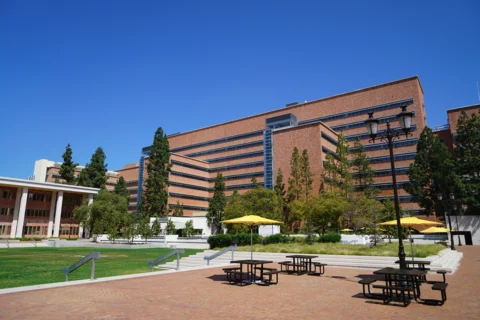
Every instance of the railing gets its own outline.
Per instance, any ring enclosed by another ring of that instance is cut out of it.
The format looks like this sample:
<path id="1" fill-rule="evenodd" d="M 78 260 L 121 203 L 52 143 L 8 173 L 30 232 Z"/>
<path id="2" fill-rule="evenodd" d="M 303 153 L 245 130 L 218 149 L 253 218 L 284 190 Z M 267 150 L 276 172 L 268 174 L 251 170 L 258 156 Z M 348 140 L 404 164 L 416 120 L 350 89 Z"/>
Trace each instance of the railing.
<path id="1" fill-rule="evenodd" d="M 66 278 L 66 282 L 68 282 L 68 274 L 72 272 L 90 260 L 92 260 L 92 263 L 90 280 L 94 280 L 95 270 L 95 259 L 99 259 L 100 257 L 100 253 L 98 252 L 93 252 L 88 255 L 84 257 L 71 266 L 69 267 L 65 267 L 61 270 L 65 273 Z"/>
<path id="2" fill-rule="evenodd" d="M 160 257 L 155 260 L 151 260 L 147 262 L 151 267 L 151 272 L 153 272 L 153 269 L 155 265 L 167 259 L 176 254 L 177 256 L 177 265 L 176 270 L 179 270 L 180 256 L 181 253 L 184 253 L 184 249 L 174 249 L 174 250 Z"/>
<path id="3" fill-rule="evenodd" d="M 234 259 L 234 250 L 235 252 L 238 248 L 237 245 L 233 245 L 235 246 L 230 246 L 221 251 L 215 253 L 210 256 L 204 256 L 204 260 L 207 260 L 207 265 L 209 265 L 210 260 L 212 260 L 224 254 L 229 251 L 232 251 L 232 262 Z"/>
<path id="4" fill-rule="evenodd" d="M 10 244 L 8 239 L 3 240 L 5 241 L 7 248 L 10 248 Z"/>

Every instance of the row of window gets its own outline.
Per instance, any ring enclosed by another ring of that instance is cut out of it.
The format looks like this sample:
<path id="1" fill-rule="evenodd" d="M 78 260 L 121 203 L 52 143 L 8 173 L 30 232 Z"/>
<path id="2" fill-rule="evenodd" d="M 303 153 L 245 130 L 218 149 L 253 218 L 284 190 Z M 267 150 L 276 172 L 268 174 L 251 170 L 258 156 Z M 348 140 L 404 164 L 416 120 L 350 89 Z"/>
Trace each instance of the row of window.
<path id="1" fill-rule="evenodd" d="M 358 128 L 365 127 L 365 122 L 363 121 L 357 121 L 359 122 L 354 122 L 330 127 L 335 131 L 341 131 L 353 129 Z M 381 123 L 392 122 L 397 121 L 397 116 L 395 115 L 389 115 L 391 116 L 387 116 L 378 118 L 380 124 Z M 413 111 L 413 117 L 415 117 L 415 111 Z"/>
<path id="2" fill-rule="evenodd" d="M 210 188 L 193 185 L 175 182 L 170 182 L 170 186 L 174 186 L 179 187 L 196 190 L 205 191 L 209 192 L 215 190 L 212 188 Z M 251 183 L 247 183 L 249 184 L 243 184 L 226 186 L 225 189 L 226 190 L 247 189 L 253 188 L 253 184 Z M 257 184 L 261 186 L 263 186 L 263 182 L 258 182 Z"/>
<path id="3" fill-rule="evenodd" d="M 79 232 L 79 227 L 77 226 L 65 226 L 61 225 L 59 232 L 59 236 L 60 235 L 78 236 Z"/>
<path id="4" fill-rule="evenodd" d="M 61 214 L 61 218 L 68 219 L 73 219 L 73 211 L 71 210 L 66 211 L 68 210 L 64 211 L 62 211 Z"/>
<path id="5" fill-rule="evenodd" d="M 207 162 L 211 163 L 227 161 L 239 159 L 250 158 L 254 157 L 263 156 L 264 151 L 262 150 L 263 151 L 258 151 L 246 153 L 235 155 L 222 157 L 204 160 Z"/>
<path id="6" fill-rule="evenodd" d="M 413 202 L 413 197 L 410 195 L 406 195 L 402 196 L 398 196 L 399 201 L 400 203 L 404 203 Z M 394 201 L 394 196 L 390 196 L 386 197 L 385 196 L 383 197 L 376 197 L 376 199 L 382 202 L 385 201 L 386 198 L 389 198 L 389 200 Z"/>
<path id="7" fill-rule="evenodd" d="M 216 153 L 229 151 L 242 149 L 252 147 L 264 145 L 262 140 L 259 141 L 254 141 L 236 145 L 228 146 L 220 148 L 201 151 L 189 154 L 186 155 L 189 157 L 196 157 Z"/>
<path id="8" fill-rule="evenodd" d="M 171 160 L 172 164 L 201 171 L 208 172 L 215 172 L 232 170 L 237 169 L 241 169 L 254 167 L 263 166 L 264 162 L 262 161 L 258 161 L 247 163 L 238 164 L 219 167 L 213 168 L 206 168 L 175 160 Z"/>
<path id="9" fill-rule="evenodd" d="M 393 189 L 393 183 L 373 183 L 375 184 L 371 184 L 370 186 L 376 189 L 385 190 Z M 410 182 L 408 181 L 401 181 L 397 182 L 397 188 L 402 188 Z M 356 184 L 355 189 L 360 190 L 362 187 Z"/>
<path id="10" fill-rule="evenodd" d="M 338 143 L 338 141 L 324 132 L 322 131 L 321 133 L 321 137 L 326 140 L 335 145 L 339 144 Z"/>
<path id="11" fill-rule="evenodd" d="M 391 169 L 380 169 L 374 171 L 374 176 L 378 177 L 383 176 L 391 176 Z M 396 170 L 395 171 L 397 175 L 402 174 L 406 174 L 409 168 L 410 167 L 402 167 L 400 168 L 396 168 Z M 359 172 L 355 172 L 354 174 L 353 172 L 353 176 L 357 176 Z"/>
<path id="12" fill-rule="evenodd" d="M 25 216 L 30 217 L 48 217 L 49 215 L 49 210 L 35 209 L 26 209 L 25 212 Z"/>
<path id="13" fill-rule="evenodd" d="M 345 139 L 348 141 L 353 141 L 357 139 L 357 137 L 361 140 L 370 138 L 370 135 L 367 133 L 364 133 L 360 134 L 356 134 L 345 136 Z M 410 129 L 410 132 L 413 132 L 417 130 L 417 125 L 412 125 Z M 392 128 L 393 130 L 398 131 L 401 133 L 402 132 L 399 126 L 395 128 Z M 378 133 L 379 137 L 380 136 L 387 130 L 379 130 Z"/>
<path id="14" fill-rule="evenodd" d="M 14 209 L 15 208 L 0 208 L 0 215 L 4 215 L 7 216 L 9 215 L 13 215 Z"/>
<path id="15" fill-rule="evenodd" d="M 394 159 L 395 161 L 414 160 L 415 158 L 416 153 L 405 153 L 401 154 L 398 154 L 394 155 Z M 372 157 L 368 158 L 371 164 L 380 163 L 390 162 L 390 156 L 380 156 L 378 157 Z"/>
<path id="16" fill-rule="evenodd" d="M 259 131 L 255 131 L 251 132 L 223 138 L 208 141 L 189 145 L 183 147 L 173 148 L 169 151 L 174 152 L 178 152 L 196 148 L 211 145 L 227 142 L 237 140 L 243 139 L 251 137 L 263 135 L 263 130 L 257 130 Z M 148 155 L 151 149 L 151 146 L 147 147 L 142 148 L 142 152 L 144 155 Z"/>
<path id="17" fill-rule="evenodd" d="M 260 177 L 264 175 L 264 172 L 255 172 L 253 173 L 249 173 L 225 176 L 223 177 L 225 181 L 230 180 L 235 180 L 254 177 Z M 179 176 L 196 180 L 210 182 L 214 182 L 216 178 L 208 178 L 190 174 L 175 171 L 171 171 L 170 173 L 175 176 Z"/>
<path id="18" fill-rule="evenodd" d="M 177 198 L 188 199 L 194 200 L 207 201 L 208 203 L 209 199 L 208 197 L 204 197 L 188 195 L 176 193 L 169 193 L 169 196 Z"/>
<path id="19" fill-rule="evenodd" d="M 16 199 L 16 192 L 14 191 L 4 191 L 0 194 L 2 195 L 2 199 Z"/>
<path id="20" fill-rule="evenodd" d="M 34 201 L 45 202 L 50 202 L 52 197 L 51 194 L 45 194 L 29 193 L 28 196 L 28 200 Z"/>
<path id="21" fill-rule="evenodd" d="M 183 209 L 197 211 L 208 211 L 208 207 L 190 206 L 186 205 L 182 205 Z M 175 204 L 170 204 L 169 207 L 171 209 L 173 209 L 178 206 Z"/>
<path id="22" fill-rule="evenodd" d="M 418 138 L 413 138 L 415 139 L 411 139 L 398 141 L 393 142 L 393 146 L 394 148 L 417 145 L 416 144 L 418 143 Z M 364 146 L 364 150 L 367 151 L 379 150 L 384 149 L 388 149 L 388 143 L 379 143 L 377 144 L 371 144 Z M 355 152 L 356 148 L 350 148 L 350 151 Z"/>
<path id="23" fill-rule="evenodd" d="M 68 196 L 63 198 L 63 204 L 73 205 L 77 205 L 78 206 L 82 204 L 82 198 L 74 197 L 68 197 Z"/>
<path id="24" fill-rule="evenodd" d="M 26 235 L 33 236 L 31 235 L 38 236 L 47 236 L 48 230 L 48 226 L 32 226 L 28 225 L 30 226 L 24 226 L 23 228 L 23 232 L 24 236 Z"/>
<path id="25" fill-rule="evenodd" d="M 0 235 L 10 235 L 11 231 L 11 225 L 0 225 Z"/>
<path id="26" fill-rule="evenodd" d="M 414 101 L 411 97 L 410 99 L 406 99 L 384 104 L 369 107 L 350 111 L 317 118 L 301 121 L 300 120 L 299 125 L 321 121 L 322 122 L 326 122 L 344 118 L 358 116 L 358 115 L 367 114 L 370 112 L 377 112 L 392 109 L 399 108 L 403 106 L 413 105 Z"/>

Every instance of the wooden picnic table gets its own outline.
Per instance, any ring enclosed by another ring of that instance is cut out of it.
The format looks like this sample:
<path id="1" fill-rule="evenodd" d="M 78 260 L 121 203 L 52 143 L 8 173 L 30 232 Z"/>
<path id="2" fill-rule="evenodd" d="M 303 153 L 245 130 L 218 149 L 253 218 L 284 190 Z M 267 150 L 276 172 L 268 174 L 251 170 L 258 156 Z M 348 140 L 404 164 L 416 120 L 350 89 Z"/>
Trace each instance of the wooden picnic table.
<path id="1" fill-rule="evenodd" d="M 303 273 L 311 273 L 312 271 L 312 262 L 311 260 L 318 257 L 319 256 L 307 255 L 288 255 L 290 256 L 286 256 L 286 258 L 290 258 L 293 260 L 293 264 L 292 264 L 294 272 L 298 274 Z"/>
<path id="2" fill-rule="evenodd" d="M 243 267 L 245 264 L 246 268 L 246 272 L 249 274 L 246 282 L 251 283 L 256 283 L 256 270 L 259 269 L 260 271 L 260 278 L 263 279 L 263 266 L 264 264 L 273 263 L 273 261 L 261 260 L 252 260 L 246 259 L 248 260 L 235 260 L 230 262 L 233 263 L 238 264 L 240 265 L 240 269 L 243 273 Z M 260 268 L 257 268 L 258 265 L 260 265 Z"/>

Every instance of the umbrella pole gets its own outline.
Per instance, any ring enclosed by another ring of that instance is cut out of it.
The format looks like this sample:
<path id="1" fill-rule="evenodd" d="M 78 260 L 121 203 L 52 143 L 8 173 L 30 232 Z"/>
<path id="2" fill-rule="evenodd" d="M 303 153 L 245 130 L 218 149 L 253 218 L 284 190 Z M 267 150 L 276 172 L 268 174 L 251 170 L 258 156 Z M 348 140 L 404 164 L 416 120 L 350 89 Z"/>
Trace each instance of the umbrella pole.
<path id="1" fill-rule="evenodd" d="M 409 236 L 410 240 L 411 252 L 412 262 L 414 262 L 413 248 L 413 244 L 411 234 L 411 230 L 409 227 Z"/>
<path id="2" fill-rule="evenodd" d="M 253 226 L 251 226 L 251 261 L 253 261 Z"/>

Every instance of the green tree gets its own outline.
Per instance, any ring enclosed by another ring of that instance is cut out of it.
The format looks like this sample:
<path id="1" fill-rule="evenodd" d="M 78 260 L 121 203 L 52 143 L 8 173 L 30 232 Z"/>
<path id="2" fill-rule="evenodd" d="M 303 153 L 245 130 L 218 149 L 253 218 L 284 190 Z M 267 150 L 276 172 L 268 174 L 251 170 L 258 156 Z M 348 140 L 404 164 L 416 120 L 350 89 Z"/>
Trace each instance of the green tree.
<path id="1" fill-rule="evenodd" d="M 73 162 L 72 157 L 72 150 L 70 146 L 70 144 L 68 144 L 64 153 L 62 156 L 63 160 L 63 162 L 60 168 L 59 173 L 61 175 L 62 179 L 64 179 L 67 184 L 74 184 L 75 182 L 75 169 L 78 165 L 79 164 Z"/>
<path id="2" fill-rule="evenodd" d="M 166 234 L 169 235 L 175 235 L 177 230 L 176 229 L 175 225 L 171 219 L 168 219 L 168 221 L 166 227 Z"/>
<path id="3" fill-rule="evenodd" d="M 284 198 L 286 193 L 285 189 L 285 185 L 283 181 L 283 174 L 281 169 L 279 168 L 277 173 L 276 182 L 274 188 L 275 191 L 277 195 L 278 196 L 283 199 Z"/>
<path id="4" fill-rule="evenodd" d="M 257 180 L 255 176 L 254 175 L 251 179 L 252 188 L 256 188 L 261 187 L 263 186 L 257 182 Z"/>
<path id="5" fill-rule="evenodd" d="M 281 220 L 282 216 L 282 209 L 281 204 L 274 190 L 262 188 L 256 188 L 248 191 L 241 196 L 243 201 L 244 211 L 245 215 L 257 215 L 266 218 L 276 220 Z"/>
<path id="6" fill-rule="evenodd" d="M 466 212 L 469 214 L 477 214 L 480 210 L 480 115 L 476 113 L 472 113 L 470 117 L 464 112 L 462 112 L 458 120 L 455 141 L 455 153 L 458 159 L 457 170 L 458 174 L 462 177 L 465 187 L 464 200 L 468 207 Z"/>
<path id="7" fill-rule="evenodd" d="M 159 221 L 158 222 L 158 217 L 153 217 L 156 219 L 153 222 L 151 227 L 152 233 L 153 236 L 157 236 L 159 235 L 161 231 L 161 227 Z"/>
<path id="8" fill-rule="evenodd" d="M 291 170 L 290 177 L 288 180 L 288 197 L 289 201 L 298 200 L 302 198 L 300 197 L 304 194 L 302 189 L 301 178 L 302 180 L 301 162 L 298 148 L 295 147 L 292 154 L 290 162 Z"/>
<path id="9" fill-rule="evenodd" d="M 313 180 L 314 174 L 311 172 L 310 167 L 309 158 L 307 149 L 304 149 L 301 156 L 300 161 L 300 183 L 302 187 L 301 188 L 304 194 L 303 194 L 302 198 L 307 199 L 310 197 L 313 187 L 312 187 L 314 179 Z"/>
<path id="10" fill-rule="evenodd" d="M 130 196 L 128 191 L 127 186 L 125 179 L 121 176 L 118 181 L 116 185 L 115 184 L 114 193 L 115 193 L 126 198 L 128 202 Z"/>
<path id="11" fill-rule="evenodd" d="M 81 172 L 78 179 L 77 184 L 83 186 L 87 187 L 100 188 L 104 188 L 107 180 L 106 171 L 107 173 L 107 164 L 105 163 L 106 157 L 105 153 L 101 147 L 99 147 L 92 156 L 90 161 Z"/>
<path id="12" fill-rule="evenodd" d="M 209 227 L 215 227 L 217 233 L 222 233 L 223 231 L 222 226 L 222 222 L 226 204 L 225 187 L 224 179 L 222 173 L 218 173 L 215 182 L 214 189 L 214 193 L 212 198 L 209 203 L 209 206 L 207 214 L 207 220 Z"/>
<path id="13" fill-rule="evenodd" d="M 394 202 L 392 201 L 387 197 L 386 197 L 383 203 L 382 211 L 382 215 L 379 221 L 381 222 L 385 222 L 390 221 L 396 219 L 396 215 Z M 388 238 L 390 243 L 391 243 L 391 239 L 397 237 L 397 227 L 395 226 L 383 226 L 381 227 L 383 234 L 385 234 Z"/>
<path id="14" fill-rule="evenodd" d="M 159 127 L 155 133 L 153 144 L 150 150 L 147 167 L 147 172 L 148 176 L 145 180 L 145 189 L 143 193 L 142 206 L 142 211 L 150 216 L 156 215 L 163 216 L 167 213 L 168 197 L 169 175 L 172 166 L 170 163 L 170 150 L 168 140 L 161 127 Z"/>
<path id="15" fill-rule="evenodd" d="M 456 173 L 456 165 L 455 161 L 445 145 L 434 135 L 430 128 L 425 127 L 420 136 L 414 163 L 411 164 L 408 170 L 408 174 L 410 182 L 405 186 L 405 190 L 411 194 L 414 200 L 421 207 L 425 209 L 425 213 L 429 215 L 433 213 L 435 209 L 437 200 L 436 194 L 441 193 L 446 200 L 448 197 L 449 193 L 454 193 L 461 197 L 463 187 L 461 183 L 460 178 Z"/>
<path id="16" fill-rule="evenodd" d="M 135 213 L 128 213 L 125 220 L 125 224 L 122 230 L 122 237 L 128 241 L 126 242 L 133 243 L 134 239 L 137 234 L 137 214 Z"/>
<path id="17" fill-rule="evenodd" d="M 108 234 L 111 239 L 113 240 L 118 237 L 118 234 L 125 224 L 128 213 L 128 204 L 125 198 L 110 192 L 103 188 L 98 194 L 94 202 L 89 207 L 88 200 L 85 200 L 82 205 L 74 209 L 73 214 L 74 218 L 85 226 L 93 235 Z"/>
<path id="18" fill-rule="evenodd" d="M 349 204 L 342 196 L 334 193 L 322 193 L 322 194 L 310 198 L 306 207 L 306 220 L 309 225 L 323 235 L 329 227 L 338 227 L 341 214 L 345 211 Z"/>
<path id="19" fill-rule="evenodd" d="M 138 234 L 142 236 L 145 240 L 145 243 L 152 235 L 152 229 L 150 225 L 150 219 L 148 215 L 144 215 L 140 217 L 138 222 L 137 225 L 137 230 Z"/>
<path id="20" fill-rule="evenodd" d="M 185 226 L 182 232 L 183 237 L 189 237 L 193 236 L 195 232 L 193 224 L 193 220 L 189 219 L 185 224 Z"/>
<path id="21" fill-rule="evenodd" d="M 180 204 L 180 203 L 178 200 L 173 210 L 172 216 L 180 217 L 184 215 L 183 210 L 183 204 Z"/>
<path id="22" fill-rule="evenodd" d="M 242 197 L 237 190 L 234 190 L 232 196 L 229 198 L 225 207 L 224 220 L 227 220 L 241 217 L 246 215 L 244 203 Z M 227 233 L 241 233 L 249 231 L 249 227 L 243 225 L 237 224 L 226 224 Z"/>
<path id="23" fill-rule="evenodd" d="M 383 208 L 382 204 L 378 201 L 374 199 L 369 198 L 365 196 L 362 196 L 356 201 L 357 209 L 359 213 L 356 218 L 357 225 L 362 226 L 368 229 L 374 235 L 373 240 L 373 245 L 376 247 L 377 243 L 378 223 L 382 221 L 381 220 L 383 215 Z"/>
<path id="24" fill-rule="evenodd" d="M 349 159 L 350 154 L 348 144 L 342 133 L 338 137 L 338 142 L 335 155 L 327 154 L 325 163 L 324 164 L 324 171 L 322 175 L 323 181 L 326 186 L 326 191 L 334 192 L 340 195 L 346 200 L 350 200 L 353 194 L 354 186 L 353 178 L 351 172 L 351 162 Z"/>
<path id="25" fill-rule="evenodd" d="M 372 187 L 374 180 L 375 172 L 372 168 L 369 161 L 364 149 L 364 145 L 361 143 L 359 138 L 357 136 L 354 146 L 354 150 L 355 150 L 352 154 L 351 168 L 354 172 L 354 178 L 356 183 L 357 189 L 361 195 L 371 198 L 375 196 L 379 193 L 378 189 Z"/>

